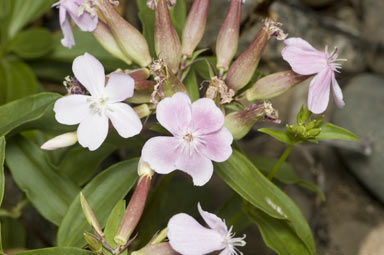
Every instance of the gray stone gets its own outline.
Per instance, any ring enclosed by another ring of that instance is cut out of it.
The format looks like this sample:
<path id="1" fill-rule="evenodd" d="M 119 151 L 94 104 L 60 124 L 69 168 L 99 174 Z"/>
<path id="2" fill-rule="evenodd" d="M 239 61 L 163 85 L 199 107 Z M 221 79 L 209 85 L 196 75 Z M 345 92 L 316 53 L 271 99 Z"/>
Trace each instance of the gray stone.
<path id="1" fill-rule="evenodd" d="M 361 155 L 343 150 L 340 151 L 343 159 L 350 169 L 367 188 L 384 203 L 384 166 L 383 162 L 384 158 L 384 90 L 384 77 L 371 74 L 360 74 L 352 79 L 344 91 L 344 95 L 346 104 L 345 108 L 337 110 L 334 115 L 333 122 L 356 133 L 359 137 L 361 142 L 367 142 L 371 144 L 372 152 L 370 156 Z"/>
<path id="2" fill-rule="evenodd" d="M 299 0 L 303 3 L 309 6 L 314 7 L 322 7 L 330 5 L 333 1 L 334 0 Z"/>

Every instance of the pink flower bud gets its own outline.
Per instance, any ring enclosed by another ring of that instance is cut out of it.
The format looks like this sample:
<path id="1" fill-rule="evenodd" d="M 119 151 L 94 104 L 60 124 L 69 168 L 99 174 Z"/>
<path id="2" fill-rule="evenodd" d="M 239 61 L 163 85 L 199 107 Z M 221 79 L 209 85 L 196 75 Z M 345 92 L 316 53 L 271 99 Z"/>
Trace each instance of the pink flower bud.
<path id="1" fill-rule="evenodd" d="M 155 49 L 157 54 L 159 58 L 164 59 L 167 65 L 174 74 L 178 71 L 179 65 L 181 58 L 181 47 L 179 38 L 170 18 L 167 5 L 166 0 L 157 0 L 157 2 L 155 5 Z"/>
<path id="2" fill-rule="evenodd" d="M 290 70 L 276 73 L 266 76 L 259 80 L 249 89 L 245 93 L 247 100 L 251 101 L 263 99 L 270 99 L 278 96 L 284 93 L 296 85 L 303 81 L 309 77 L 308 75 L 300 75 Z"/>
<path id="3" fill-rule="evenodd" d="M 160 255 L 174 255 L 179 254 L 175 251 L 174 251 L 168 242 L 165 242 L 161 243 L 149 245 L 148 245 L 138 251 L 136 251 L 132 252 L 132 255 L 155 255 L 153 254 Z"/>
<path id="4" fill-rule="evenodd" d="M 241 10 L 242 0 L 231 0 L 223 25 L 221 27 L 219 34 L 217 38 L 216 46 L 217 64 L 217 68 L 225 71 L 227 70 L 232 59 L 237 51 L 238 45 L 239 33 L 241 14 Z"/>
<path id="5" fill-rule="evenodd" d="M 148 45 L 145 39 L 141 33 L 133 26 L 126 21 L 109 2 L 109 0 L 103 0 L 102 4 L 99 5 L 101 11 L 115 39 L 120 47 L 121 51 L 130 59 L 136 63 L 143 67 L 148 66 L 152 61 L 149 51 Z"/>
<path id="6" fill-rule="evenodd" d="M 195 0 L 190 11 L 186 21 L 184 27 L 182 38 L 182 53 L 190 58 L 192 56 L 193 52 L 202 38 L 206 27 L 206 23 L 209 4 L 209 0 Z"/>
<path id="7" fill-rule="evenodd" d="M 262 53 L 270 38 L 270 37 L 274 36 L 278 39 L 281 40 L 285 39 L 286 36 L 278 26 L 278 24 L 269 19 L 266 19 L 262 27 L 248 48 L 237 58 L 235 62 L 231 65 L 227 74 L 226 83 L 228 87 L 236 91 L 244 87 L 251 79 L 257 67 Z"/>

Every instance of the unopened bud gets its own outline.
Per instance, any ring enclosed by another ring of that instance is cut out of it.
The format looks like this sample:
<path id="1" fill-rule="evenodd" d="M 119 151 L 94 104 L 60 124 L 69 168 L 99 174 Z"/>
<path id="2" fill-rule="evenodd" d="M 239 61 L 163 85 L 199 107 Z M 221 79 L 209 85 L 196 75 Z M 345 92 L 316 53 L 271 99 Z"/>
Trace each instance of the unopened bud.
<path id="1" fill-rule="evenodd" d="M 277 120 L 278 118 L 278 114 L 276 110 L 272 106 L 270 103 L 266 102 L 262 104 L 252 105 L 246 109 L 228 114 L 225 118 L 225 126 L 232 134 L 234 139 L 241 139 L 250 131 L 254 124 L 260 120 L 264 119 Z"/>
<path id="2" fill-rule="evenodd" d="M 103 250 L 102 242 L 97 239 L 96 237 L 89 233 L 84 233 L 84 239 L 85 239 L 87 243 L 89 248 L 93 251 L 97 253 L 101 253 Z"/>
<path id="3" fill-rule="evenodd" d="M 136 113 L 139 117 L 139 118 L 143 118 L 149 116 L 151 113 L 151 111 L 148 105 L 146 104 L 142 104 L 133 108 Z"/>
<path id="4" fill-rule="evenodd" d="M 129 74 L 135 81 L 139 81 L 146 80 L 150 77 L 150 70 L 147 68 L 138 68 L 140 69 L 128 70 L 124 70 L 124 73 Z"/>
<path id="5" fill-rule="evenodd" d="M 166 97 L 170 97 L 174 95 L 175 93 L 180 92 L 187 93 L 186 89 L 182 82 L 176 76 L 172 71 L 168 71 L 167 73 L 167 77 L 164 81 L 162 85 L 162 91 Z"/>
<path id="6" fill-rule="evenodd" d="M 238 45 L 240 24 L 241 14 L 241 10 L 242 0 L 230 0 L 230 4 L 223 24 L 218 35 L 216 43 L 217 67 L 219 69 L 225 71 L 227 70 L 231 61 L 235 55 L 237 51 Z"/>
<path id="7" fill-rule="evenodd" d="M 120 15 L 114 7 L 110 4 L 109 0 L 98 0 L 103 2 L 99 4 L 99 8 L 103 15 L 114 37 L 122 52 L 130 59 L 142 67 L 148 66 L 152 61 L 149 51 L 148 44 L 143 36 L 135 27 L 130 24 L 122 17 Z"/>
<path id="8" fill-rule="evenodd" d="M 138 175 L 141 176 L 146 176 L 150 178 L 154 175 L 154 172 L 148 163 L 141 158 L 140 159 L 138 165 Z"/>
<path id="9" fill-rule="evenodd" d="M 209 4 L 209 0 L 195 0 L 191 8 L 184 26 L 182 37 L 182 54 L 191 57 L 195 49 L 201 40 L 203 36 L 206 27 L 206 23 Z"/>
<path id="10" fill-rule="evenodd" d="M 80 201 L 83 211 L 84 214 L 88 222 L 96 233 L 100 236 L 103 236 L 103 233 L 99 224 L 93 211 L 86 200 L 81 191 L 80 194 Z"/>
<path id="11" fill-rule="evenodd" d="M 304 125 L 310 117 L 311 115 L 311 113 L 307 107 L 303 106 L 302 106 L 297 116 L 297 124 L 302 125 Z"/>
<path id="12" fill-rule="evenodd" d="M 168 242 L 164 242 L 162 243 L 154 244 L 145 246 L 145 247 L 137 251 L 132 252 L 131 254 L 134 255 L 174 255 L 178 254 L 175 250 L 174 251 Z"/>
<path id="13" fill-rule="evenodd" d="M 258 33 L 255 38 L 249 46 L 236 60 L 230 67 L 227 74 L 226 83 L 228 87 L 236 91 L 240 90 L 250 82 L 255 72 L 259 62 L 261 55 L 267 44 L 269 39 L 273 36 L 275 36 L 279 39 L 286 38 L 283 36 L 281 36 L 282 31 L 278 33 L 279 29 L 278 24 L 274 22 L 270 19 L 266 19 L 263 24 L 263 26 Z"/>
<path id="14" fill-rule="evenodd" d="M 158 57 L 164 60 L 168 67 L 173 73 L 177 73 L 179 65 L 181 58 L 181 47 L 180 40 L 176 31 L 171 21 L 169 14 L 167 5 L 166 0 L 157 0 L 155 4 L 155 34 L 154 38 L 155 42 L 155 49 Z"/>
<path id="15" fill-rule="evenodd" d="M 76 144 L 78 140 L 77 137 L 77 133 L 75 132 L 69 132 L 55 137 L 47 141 L 42 145 L 41 144 L 41 149 L 46 150 L 55 150 L 57 149 L 67 147 Z"/>
<path id="16" fill-rule="evenodd" d="M 290 70 L 291 71 L 285 71 L 272 74 L 266 76 L 255 82 L 252 87 L 245 92 L 248 101 L 253 101 L 263 99 L 270 99 L 278 96 L 286 92 L 291 88 L 308 78 L 309 76 L 305 75 L 301 75 L 294 72 Z"/>
<path id="17" fill-rule="evenodd" d="M 150 242 L 150 244 L 155 244 L 160 243 L 166 239 L 168 231 L 168 228 L 165 228 L 162 230 L 154 236 Z"/>
<path id="18" fill-rule="evenodd" d="M 132 60 L 131 60 L 123 53 L 115 39 L 111 31 L 106 24 L 99 20 L 98 24 L 96 28 L 93 32 L 93 34 L 99 43 L 112 55 L 120 59 L 129 65 L 132 64 Z"/>

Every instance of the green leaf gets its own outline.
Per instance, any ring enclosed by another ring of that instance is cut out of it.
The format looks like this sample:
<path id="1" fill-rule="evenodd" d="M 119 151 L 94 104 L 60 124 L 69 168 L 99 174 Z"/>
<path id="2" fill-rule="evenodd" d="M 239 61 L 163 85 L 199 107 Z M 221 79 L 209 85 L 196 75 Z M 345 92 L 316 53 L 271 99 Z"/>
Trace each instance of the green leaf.
<path id="1" fill-rule="evenodd" d="M 276 139 L 277 140 L 284 143 L 289 144 L 293 144 L 293 143 L 286 133 L 286 132 L 282 130 L 278 130 L 267 128 L 260 128 L 262 129 L 258 129 L 258 131 L 269 135 Z"/>
<path id="2" fill-rule="evenodd" d="M 50 9 L 53 3 L 57 2 L 57 0 L 12 0 L 13 8 L 11 19 L 9 25 L 9 31 L 8 29 L 9 38 L 13 38 L 19 30 L 32 21 L 38 18 L 43 14 L 49 9 Z"/>
<path id="3" fill-rule="evenodd" d="M 21 61 L 17 60 L 13 60 L 9 61 L 0 61 L 0 89 L 1 93 L 0 98 L 0 105 L 10 101 L 30 95 L 36 92 L 37 88 L 37 81 L 36 77 L 28 65 Z"/>
<path id="4" fill-rule="evenodd" d="M 3 200 L 4 194 L 4 183 L 5 185 L 4 170 L 5 152 L 5 148 L 6 142 L 4 136 L 3 136 L 1 137 L 0 138 L 0 207 L 1 205 Z M 1 244 L 1 240 L 0 238 L 0 242 Z"/>
<path id="5" fill-rule="evenodd" d="M 23 58 L 37 58 L 42 56 L 46 54 L 53 49 L 53 38 L 49 30 L 42 28 L 32 28 L 21 32 L 17 34 L 9 44 L 8 49 Z"/>
<path id="6" fill-rule="evenodd" d="M 76 185 L 71 182 L 70 180 L 59 175 L 48 160 L 46 153 L 28 139 L 18 136 L 8 141 L 6 149 L 6 163 L 16 183 L 25 193 L 28 198 L 41 215 L 56 225 L 60 224 L 69 206 L 76 195 L 80 192 Z"/>
<path id="7" fill-rule="evenodd" d="M 263 175 L 253 164 L 249 159 L 239 152 L 234 149 L 232 155 L 227 161 L 220 163 L 215 163 L 215 172 L 236 192 L 244 199 L 260 210 L 274 218 L 287 220 L 294 231 L 306 245 L 308 251 L 307 254 L 315 254 L 315 245 L 311 231 L 304 217 L 299 209 L 293 201 L 283 192 Z"/>
<path id="8" fill-rule="evenodd" d="M 216 57 L 204 57 L 202 60 L 195 63 L 193 65 L 194 70 L 204 79 L 207 80 L 209 80 L 216 75 L 214 70 L 215 70 L 216 63 L 217 61 Z"/>
<path id="9" fill-rule="evenodd" d="M 15 219 L 11 218 L 2 218 L 1 221 L 2 225 L 1 227 L 2 245 L 4 250 L 12 249 L 17 248 L 24 248 L 26 245 L 26 231 L 24 227 L 20 222 Z"/>
<path id="10" fill-rule="evenodd" d="M 0 135 L 5 135 L 13 129 L 25 123 L 38 119 L 43 116 L 47 109 L 51 109 L 53 102 L 57 100 L 60 96 L 54 93 L 40 93 L 31 96 L 14 101 L 0 107 Z"/>
<path id="11" fill-rule="evenodd" d="M 1 229 L 1 222 L 0 224 L 0 253 L 1 255 L 5 254 L 3 248 L 2 240 Z"/>
<path id="12" fill-rule="evenodd" d="M 104 233 L 104 237 L 106 241 L 112 248 L 116 248 L 116 244 L 114 240 L 115 235 L 116 235 L 118 230 L 126 208 L 126 204 L 125 200 L 120 200 L 115 206 L 112 211 L 108 218 L 105 228 Z M 107 252 L 106 250 L 107 254 L 111 254 L 108 250 Z M 125 252 L 121 254 L 127 254 L 127 250 Z"/>
<path id="13" fill-rule="evenodd" d="M 118 163 L 105 170 L 89 182 L 82 191 L 82 192 L 93 210 L 101 226 L 104 227 L 111 211 L 118 201 L 124 198 L 131 189 L 135 183 L 137 178 L 137 170 L 138 158 L 128 160 Z M 59 228 L 58 232 L 57 241 L 59 246 L 81 247 L 86 244 L 83 235 L 84 232 L 90 232 L 91 228 L 84 217 L 80 203 L 79 194 L 73 201 L 64 218 Z"/>
<path id="14" fill-rule="evenodd" d="M 191 69 L 186 77 L 183 82 L 187 91 L 189 96 L 190 96 L 192 102 L 200 98 L 199 89 L 195 71 L 192 69 Z"/>
<path id="15" fill-rule="evenodd" d="M 78 145 L 68 151 L 58 166 L 58 172 L 67 176 L 76 184 L 80 186 L 87 182 L 94 174 L 101 162 L 114 151 L 116 147 L 110 144 L 103 144 L 100 148 L 95 151 L 91 151 Z"/>
<path id="16" fill-rule="evenodd" d="M 143 31 L 142 33 L 146 40 L 148 44 L 151 56 L 156 58 L 156 55 L 154 43 L 154 24 L 155 20 L 154 15 L 154 11 L 147 7 L 146 2 L 148 1 L 144 0 L 137 0 L 138 11 L 138 15 L 142 25 Z"/>
<path id="17" fill-rule="evenodd" d="M 329 123 L 325 122 L 320 125 L 321 130 L 320 134 L 316 137 L 317 140 L 321 140 L 338 139 L 343 140 L 354 141 L 358 140 L 358 138 L 355 134 L 350 131 L 336 125 Z"/>
<path id="18" fill-rule="evenodd" d="M 170 16 L 172 23 L 176 30 L 179 36 L 179 38 L 182 38 L 182 33 L 184 26 L 186 18 L 186 7 L 185 0 L 178 0 L 173 8 L 170 9 Z"/>
<path id="19" fill-rule="evenodd" d="M 15 255 L 96 255 L 96 253 L 90 251 L 77 248 L 63 247 L 51 247 L 53 248 L 48 248 L 33 250 L 16 253 Z"/>
<path id="20" fill-rule="evenodd" d="M 262 235 L 263 239 L 267 245 L 269 247 L 280 255 L 302 255 L 309 254 L 307 248 L 300 238 L 296 235 L 295 231 L 291 228 L 288 221 L 276 219 L 257 209 L 249 205 L 248 204 L 246 211 L 248 213 L 249 217 L 258 227 Z"/>

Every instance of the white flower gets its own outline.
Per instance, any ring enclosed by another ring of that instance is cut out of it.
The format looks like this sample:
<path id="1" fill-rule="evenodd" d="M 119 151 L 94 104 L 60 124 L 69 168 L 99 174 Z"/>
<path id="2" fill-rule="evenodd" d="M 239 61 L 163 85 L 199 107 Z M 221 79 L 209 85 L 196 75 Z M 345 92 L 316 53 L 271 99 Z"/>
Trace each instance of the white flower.
<path id="1" fill-rule="evenodd" d="M 85 54 L 74 59 L 72 68 L 75 76 L 80 83 L 90 92 L 90 96 L 86 95 L 71 95 L 63 97 L 56 101 L 54 108 L 56 120 L 62 124 L 71 125 L 79 124 L 77 131 L 78 142 L 84 147 L 88 147 L 91 150 L 95 150 L 103 143 L 108 133 L 109 119 L 120 136 L 126 138 L 139 134 L 142 128 L 142 124 L 138 116 L 132 108 L 127 104 L 122 102 L 126 99 L 133 96 L 134 88 L 134 81 L 129 75 L 115 72 L 110 75 L 107 85 L 105 87 L 105 78 L 104 67 L 96 58 L 86 52 Z"/>

